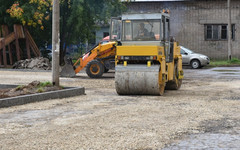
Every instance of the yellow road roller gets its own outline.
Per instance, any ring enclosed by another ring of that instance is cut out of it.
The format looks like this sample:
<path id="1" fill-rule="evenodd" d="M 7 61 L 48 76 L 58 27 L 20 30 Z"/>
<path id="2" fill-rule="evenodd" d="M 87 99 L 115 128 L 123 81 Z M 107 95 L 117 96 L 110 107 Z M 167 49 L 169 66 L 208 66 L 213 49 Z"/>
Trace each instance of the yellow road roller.
<path id="1" fill-rule="evenodd" d="M 167 13 L 139 13 L 137 14 L 124 14 L 120 17 L 111 19 L 110 34 L 110 40 L 114 41 L 119 41 L 116 47 L 115 64 L 115 86 L 116 90 L 119 95 L 163 95 L 165 90 L 178 90 L 181 86 L 183 77 L 182 62 L 182 57 L 180 53 L 180 48 L 178 44 L 174 39 L 170 37 L 170 15 Z"/>

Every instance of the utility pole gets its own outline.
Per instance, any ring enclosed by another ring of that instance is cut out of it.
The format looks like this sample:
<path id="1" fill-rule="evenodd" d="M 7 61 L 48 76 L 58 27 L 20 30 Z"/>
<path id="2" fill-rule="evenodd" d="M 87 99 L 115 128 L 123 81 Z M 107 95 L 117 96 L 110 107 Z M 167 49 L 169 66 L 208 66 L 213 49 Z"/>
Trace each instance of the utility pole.
<path id="1" fill-rule="evenodd" d="M 60 29 L 59 31 L 60 25 L 59 23 L 60 19 L 59 20 L 60 13 L 59 0 L 53 0 L 53 14 L 52 19 L 53 17 L 52 26 L 52 84 L 58 86 L 59 86 L 59 60 L 60 42 Z"/>
<path id="2" fill-rule="evenodd" d="M 227 1 L 228 15 L 228 60 L 231 60 L 232 46 L 232 32 L 231 17 L 231 0 L 229 0 Z"/>

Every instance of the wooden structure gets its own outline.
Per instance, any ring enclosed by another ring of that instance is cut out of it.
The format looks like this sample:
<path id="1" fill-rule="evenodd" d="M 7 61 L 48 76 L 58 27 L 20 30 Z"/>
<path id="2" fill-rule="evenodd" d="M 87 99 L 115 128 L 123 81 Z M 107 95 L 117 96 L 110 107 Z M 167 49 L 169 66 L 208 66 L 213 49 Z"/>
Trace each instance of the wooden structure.
<path id="1" fill-rule="evenodd" d="M 37 46 L 29 32 L 25 26 L 24 29 L 22 25 L 14 25 L 14 31 L 11 33 L 9 33 L 8 26 L 6 25 L 1 25 L 0 28 L 0 67 L 6 67 L 11 66 L 14 62 L 14 60 L 20 61 L 18 60 L 24 59 L 23 56 L 23 51 L 20 47 L 19 43 L 19 39 L 25 39 L 27 55 L 27 58 L 30 59 L 32 55 L 33 53 L 34 57 L 38 57 L 40 56 L 40 52 Z M 12 54 L 15 53 L 15 55 Z M 16 59 L 13 58 L 16 57 Z M 7 55 L 8 52 L 8 57 Z M 32 50 L 32 54 L 31 53 Z"/>

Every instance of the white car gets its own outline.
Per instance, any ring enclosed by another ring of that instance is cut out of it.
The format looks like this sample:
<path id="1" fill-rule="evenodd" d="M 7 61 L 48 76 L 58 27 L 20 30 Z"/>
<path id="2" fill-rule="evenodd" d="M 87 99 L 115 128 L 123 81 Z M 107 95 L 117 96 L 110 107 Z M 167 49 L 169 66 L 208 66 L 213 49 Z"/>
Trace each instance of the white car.
<path id="1" fill-rule="evenodd" d="M 189 65 L 194 69 L 200 68 L 209 64 L 210 62 L 210 60 L 208 56 L 202 54 L 196 53 L 195 53 L 192 51 L 182 46 L 180 46 L 181 50 L 182 60 L 182 64 L 185 65 Z"/>

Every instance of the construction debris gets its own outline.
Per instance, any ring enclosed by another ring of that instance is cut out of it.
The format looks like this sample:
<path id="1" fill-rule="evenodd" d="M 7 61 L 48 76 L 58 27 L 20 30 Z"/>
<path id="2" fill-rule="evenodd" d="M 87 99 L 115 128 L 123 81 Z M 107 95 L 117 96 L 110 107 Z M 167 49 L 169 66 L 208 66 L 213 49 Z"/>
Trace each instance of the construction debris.
<path id="1" fill-rule="evenodd" d="M 37 58 L 33 58 L 24 60 L 17 61 L 15 64 L 14 62 L 13 69 L 25 69 L 40 70 L 51 70 L 51 64 L 49 60 L 49 59 L 41 57 L 35 57 Z"/>

